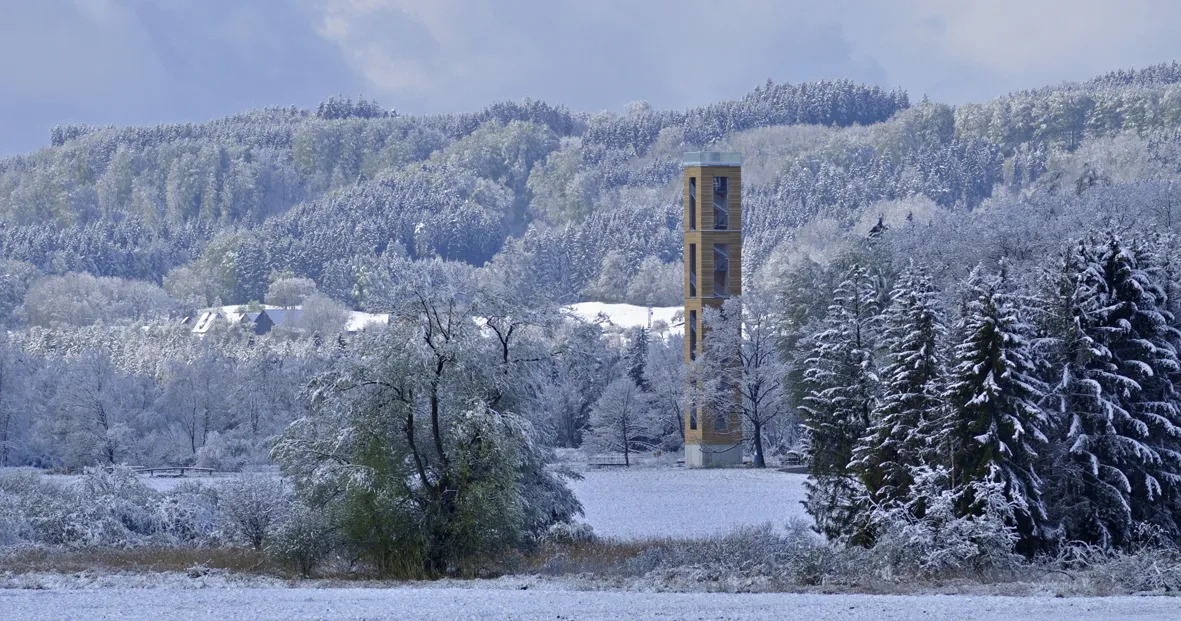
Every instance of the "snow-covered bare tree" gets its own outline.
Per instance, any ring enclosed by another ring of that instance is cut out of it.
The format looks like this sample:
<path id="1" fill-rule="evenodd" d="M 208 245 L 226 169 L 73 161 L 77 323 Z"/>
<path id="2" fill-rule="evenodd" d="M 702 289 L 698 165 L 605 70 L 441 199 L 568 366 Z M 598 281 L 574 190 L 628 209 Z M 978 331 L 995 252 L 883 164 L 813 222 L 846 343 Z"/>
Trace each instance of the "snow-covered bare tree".
<path id="1" fill-rule="evenodd" d="M 285 516 L 285 508 L 291 500 L 288 496 L 283 479 L 269 475 L 243 475 L 218 487 L 218 501 L 230 531 L 247 542 L 256 550 L 260 550 L 280 526 Z"/>
<path id="2" fill-rule="evenodd" d="M 0 468 L 8 466 L 11 455 L 26 444 L 28 428 L 31 423 L 27 415 L 29 408 L 25 400 L 29 381 L 29 369 L 22 352 L 9 341 L 5 334 L 0 333 Z"/>
<path id="3" fill-rule="evenodd" d="M 294 327 L 305 336 L 326 340 L 345 332 L 350 318 L 348 310 L 340 303 L 318 292 L 313 292 L 302 299 L 300 313 Z"/>
<path id="4" fill-rule="evenodd" d="M 156 407 L 171 424 L 173 434 L 182 440 L 183 449 L 171 457 L 177 460 L 194 456 L 205 444 L 210 434 L 224 429 L 230 424 L 232 408 L 230 382 L 232 365 L 210 347 L 192 360 L 173 362 L 168 370 L 168 378 Z"/>
<path id="5" fill-rule="evenodd" d="M 65 465 L 74 468 L 96 464 L 117 464 L 134 457 L 135 445 L 132 423 L 142 412 L 133 401 L 136 391 L 133 379 L 123 376 L 113 367 L 108 354 L 95 350 L 89 350 L 67 367 L 56 396 L 57 417 L 54 426 L 54 431 Z"/>
<path id="6" fill-rule="evenodd" d="M 684 359 L 684 336 L 679 332 L 670 334 L 667 338 L 657 338 L 648 344 L 646 362 L 644 366 L 644 376 L 648 391 L 649 404 L 653 414 L 653 423 L 658 430 L 662 448 L 668 450 L 676 450 L 682 448 L 684 441 L 684 415 L 687 369 Z"/>
<path id="7" fill-rule="evenodd" d="M 607 344 L 600 325 L 576 320 L 562 321 L 553 330 L 549 340 L 554 354 L 547 363 L 539 395 L 543 412 L 549 412 L 547 427 L 551 430 L 555 445 L 576 448 L 582 444 L 592 408 L 608 382 L 618 360 L 618 352 Z"/>
<path id="8" fill-rule="evenodd" d="M 648 398 L 629 376 L 625 375 L 615 379 L 607 385 L 592 409 L 589 424 L 590 430 L 585 439 L 587 446 L 596 451 L 618 453 L 623 456 L 625 465 L 630 466 L 631 454 L 651 448 L 654 427 Z"/>
<path id="9" fill-rule="evenodd" d="M 307 298 L 317 292 L 316 284 L 313 280 L 306 278 L 289 277 L 277 279 L 268 286 L 266 293 L 265 302 L 276 306 L 287 307 L 299 306 Z"/>
<path id="10" fill-rule="evenodd" d="M 780 356 L 776 327 L 778 323 L 771 298 L 756 291 L 727 299 L 720 311 L 708 307 L 704 313 L 703 353 L 694 363 L 694 374 L 702 388 L 702 401 L 711 411 L 724 412 L 739 411 L 753 449 L 755 467 L 766 467 L 765 429 L 788 411 L 784 384 L 789 369 Z"/>
<path id="11" fill-rule="evenodd" d="M 544 363 L 552 359 L 552 351 L 537 336 L 554 328 L 563 320 L 556 304 L 530 280 L 528 272 L 510 260 L 497 260 L 479 272 L 473 307 L 485 329 L 494 338 L 499 378 L 491 396 L 491 403 L 494 408 L 512 410 L 535 419 L 540 413 L 534 405 L 544 383 Z"/>

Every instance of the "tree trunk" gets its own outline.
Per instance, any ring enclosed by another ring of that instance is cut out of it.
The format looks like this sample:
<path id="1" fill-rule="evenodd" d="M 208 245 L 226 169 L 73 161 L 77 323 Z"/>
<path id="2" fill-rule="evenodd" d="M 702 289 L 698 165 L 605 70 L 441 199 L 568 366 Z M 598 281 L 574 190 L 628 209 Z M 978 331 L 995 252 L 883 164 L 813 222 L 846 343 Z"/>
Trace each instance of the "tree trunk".
<path id="1" fill-rule="evenodd" d="M 629 432 L 627 424 L 625 419 L 623 427 L 623 451 L 625 459 L 625 467 L 630 467 L 629 452 Z"/>
<path id="2" fill-rule="evenodd" d="M 0 467 L 7 467 L 8 463 L 9 443 L 9 428 L 12 415 L 8 409 L 0 406 L 0 410 L 4 411 L 4 415 L 0 415 Z"/>
<path id="3" fill-rule="evenodd" d="M 757 421 L 753 421 L 753 429 L 755 449 L 755 460 L 754 465 L 758 468 L 766 468 L 763 446 L 761 434 L 762 428 L 762 424 Z"/>

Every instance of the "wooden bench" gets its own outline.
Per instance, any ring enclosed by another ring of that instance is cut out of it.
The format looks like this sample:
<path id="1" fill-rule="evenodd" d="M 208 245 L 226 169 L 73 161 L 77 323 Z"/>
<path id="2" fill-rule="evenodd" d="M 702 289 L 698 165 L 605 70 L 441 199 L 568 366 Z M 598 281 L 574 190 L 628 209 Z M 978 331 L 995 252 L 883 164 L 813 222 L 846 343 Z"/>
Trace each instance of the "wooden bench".
<path id="1" fill-rule="evenodd" d="M 803 455 L 794 451 L 788 451 L 781 461 L 780 471 L 785 473 L 802 474 L 808 474 L 809 470 L 808 465 Z"/>
<path id="2" fill-rule="evenodd" d="M 618 454 L 600 454 L 598 455 L 592 455 L 588 457 L 588 466 L 593 467 L 628 466 L 624 455 Z"/>
<path id="3" fill-rule="evenodd" d="M 210 468 L 205 468 L 181 466 L 162 466 L 160 467 L 133 467 L 134 471 L 140 474 L 146 474 L 150 477 L 158 476 L 169 478 L 177 478 L 184 477 L 187 472 L 208 476 L 212 476 L 214 470 Z"/>

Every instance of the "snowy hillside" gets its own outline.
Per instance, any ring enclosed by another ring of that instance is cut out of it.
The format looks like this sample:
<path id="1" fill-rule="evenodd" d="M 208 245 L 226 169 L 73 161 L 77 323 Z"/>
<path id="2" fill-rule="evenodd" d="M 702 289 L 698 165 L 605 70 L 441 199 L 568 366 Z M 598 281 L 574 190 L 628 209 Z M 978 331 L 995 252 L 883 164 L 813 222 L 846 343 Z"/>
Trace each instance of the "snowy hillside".
<path id="1" fill-rule="evenodd" d="M 589 322 L 604 322 L 621 328 L 640 327 L 651 327 L 656 321 L 663 321 L 669 327 L 675 327 L 681 325 L 683 321 L 683 308 L 679 306 L 667 307 L 647 307 L 628 304 L 618 304 L 595 302 L 582 302 L 565 307 L 578 317 Z"/>

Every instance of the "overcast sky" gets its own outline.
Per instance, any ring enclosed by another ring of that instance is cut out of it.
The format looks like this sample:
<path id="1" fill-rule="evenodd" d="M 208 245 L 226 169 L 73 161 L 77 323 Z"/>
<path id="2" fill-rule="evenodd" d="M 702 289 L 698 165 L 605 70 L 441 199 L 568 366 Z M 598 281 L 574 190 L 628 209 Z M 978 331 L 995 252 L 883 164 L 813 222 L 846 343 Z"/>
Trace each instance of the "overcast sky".
<path id="1" fill-rule="evenodd" d="M 413 113 L 473 110 L 496 100 L 535 97 L 581 110 L 620 110 L 628 101 L 645 100 L 660 108 L 680 108 L 740 96 L 767 79 L 792 82 L 847 77 L 953 103 L 982 100 L 1005 92 L 1181 58 L 1181 0 L 561 0 L 0 0 L 0 155 L 28 151 L 46 145 L 52 125 L 69 122 L 122 125 L 207 120 L 257 106 L 295 104 L 309 108 L 331 94 L 364 95 L 400 111 Z"/>

